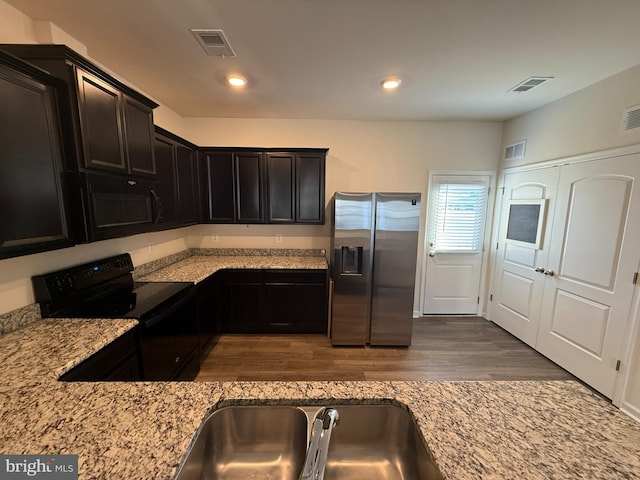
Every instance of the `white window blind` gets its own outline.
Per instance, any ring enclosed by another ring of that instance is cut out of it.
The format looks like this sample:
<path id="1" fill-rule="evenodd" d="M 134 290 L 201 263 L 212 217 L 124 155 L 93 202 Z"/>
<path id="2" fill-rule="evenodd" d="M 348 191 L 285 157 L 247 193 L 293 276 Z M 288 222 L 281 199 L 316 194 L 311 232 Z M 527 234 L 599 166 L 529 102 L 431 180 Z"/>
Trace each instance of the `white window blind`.
<path id="1" fill-rule="evenodd" d="M 433 197 L 435 214 L 430 218 L 432 250 L 439 252 L 462 252 L 466 253 L 479 252 L 481 248 L 481 243 L 486 193 L 486 186 L 482 184 L 440 183 Z"/>

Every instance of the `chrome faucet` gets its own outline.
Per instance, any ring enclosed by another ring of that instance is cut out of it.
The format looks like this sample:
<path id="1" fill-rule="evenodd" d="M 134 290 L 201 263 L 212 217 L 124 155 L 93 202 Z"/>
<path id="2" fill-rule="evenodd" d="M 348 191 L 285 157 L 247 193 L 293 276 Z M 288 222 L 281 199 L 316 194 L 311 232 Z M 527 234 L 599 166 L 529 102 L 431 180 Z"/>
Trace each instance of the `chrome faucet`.
<path id="1" fill-rule="evenodd" d="M 338 411 L 333 408 L 326 408 L 316 414 L 313 422 L 311 432 L 311 437 L 304 465 L 298 480 L 323 480 L 331 434 L 333 429 L 339 422 L 340 417 Z"/>

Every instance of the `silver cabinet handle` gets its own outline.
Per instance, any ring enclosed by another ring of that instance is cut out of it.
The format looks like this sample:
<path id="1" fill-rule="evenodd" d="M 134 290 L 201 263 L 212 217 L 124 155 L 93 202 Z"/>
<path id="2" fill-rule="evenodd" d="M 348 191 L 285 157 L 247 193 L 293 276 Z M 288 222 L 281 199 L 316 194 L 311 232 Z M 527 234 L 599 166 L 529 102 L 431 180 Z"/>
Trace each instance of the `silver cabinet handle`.
<path id="1" fill-rule="evenodd" d="M 534 269 L 535 272 L 540 273 L 546 273 L 546 272 L 545 268 L 542 267 L 538 267 Z"/>
<path id="2" fill-rule="evenodd" d="M 550 276 L 554 276 L 555 274 L 556 273 L 552 270 L 545 270 L 544 273 L 545 275 Z"/>

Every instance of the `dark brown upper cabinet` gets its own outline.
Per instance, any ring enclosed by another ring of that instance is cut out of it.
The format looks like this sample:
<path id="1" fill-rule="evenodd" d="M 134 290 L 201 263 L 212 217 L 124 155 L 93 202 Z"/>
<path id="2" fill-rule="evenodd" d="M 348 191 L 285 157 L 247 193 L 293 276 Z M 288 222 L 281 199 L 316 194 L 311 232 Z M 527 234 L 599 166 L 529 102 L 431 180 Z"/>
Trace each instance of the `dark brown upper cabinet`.
<path id="1" fill-rule="evenodd" d="M 198 203 L 199 193 L 197 165 L 197 153 L 195 145 L 188 142 L 159 127 L 156 127 L 155 144 L 155 156 L 157 173 L 156 182 L 159 196 L 162 203 L 164 221 L 162 227 L 171 228 L 198 223 Z"/>
<path id="2" fill-rule="evenodd" d="M 197 160 L 197 152 L 192 148 L 181 145 L 176 145 L 176 173 L 177 195 L 178 219 L 180 225 L 194 224 L 198 222 L 199 216 L 199 196 L 198 183 Z"/>
<path id="3" fill-rule="evenodd" d="M 251 149 L 229 149 L 205 148 L 203 152 L 201 168 L 204 178 L 202 185 L 204 222 L 217 223 L 324 224 L 325 185 L 325 167 L 326 149 L 262 149 L 258 151 Z"/>
<path id="4" fill-rule="evenodd" d="M 268 205 L 267 220 L 268 223 L 295 223 L 295 173 L 296 155 L 293 153 L 266 153 Z"/>
<path id="5" fill-rule="evenodd" d="M 304 224 L 325 224 L 325 185 L 326 151 L 322 152 L 305 152 L 296 154 L 295 173 L 295 223 Z"/>
<path id="6" fill-rule="evenodd" d="M 46 73 L 0 51 L 0 258 L 5 258 L 70 246 L 74 243 L 69 220 L 69 213 L 66 203 L 66 179 L 63 172 L 63 157 L 69 153 L 63 142 L 57 97 L 65 88 L 64 84 Z"/>
<path id="7" fill-rule="evenodd" d="M 264 160 L 262 152 L 235 152 L 234 157 L 236 200 L 237 223 L 264 223 Z"/>
<path id="8" fill-rule="evenodd" d="M 326 150 L 318 151 L 306 150 L 304 151 L 276 152 L 266 153 L 267 191 L 268 204 L 267 223 L 324 224 L 325 182 L 325 174 Z"/>
<path id="9" fill-rule="evenodd" d="M 203 156 L 204 190 L 203 199 L 205 216 L 204 221 L 210 223 L 264 223 L 264 157 L 261 151 L 230 151 L 206 149 Z"/>
<path id="10" fill-rule="evenodd" d="M 155 157 L 157 173 L 156 178 L 157 191 L 162 203 L 164 221 L 164 225 L 168 228 L 176 227 L 178 223 L 177 210 L 177 195 L 175 165 L 175 145 L 173 141 L 163 135 L 157 133 L 155 140 Z"/>
<path id="11" fill-rule="evenodd" d="M 122 133 L 122 100 L 120 92 L 107 83 L 77 68 L 78 86 L 78 100 L 79 104 L 84 155 L 84 167 L 91 168 L 127 172 L 127 165 L 125 155 L 124 137 Z"/>
<path id="12" fill-rule="evenodd" d="M 235 178 L 234 157 L 232 152 L 206 151 L 202 153 L 200 168 L 201 198 L 203 205 L 203 223 L 236 223 Z"/>
<path id="13" fill-rule="evenodd" d="M 156 170 L 153 152 L 154 131 L 153 126 L 153 114 L 151 108 L 139 101 L 124 94 L 122 106 L 123 106 L 125 133 L 126 156 L 130 174 L 134 175 L 155 176 Z"/>
<path id="14" fill-rule="evenodd" d="M 64 122 L 72 127 L 68 136 L 76 146 L 78 163 L 66 162 L 68 170 L 99 171 L 141 177 L 153 178 L 156 172 L 154 153 L 154 132 L 152 110 L 158 105 L 100 69 L 86 59 L 64 45 L 5 45 L 1 48 L 43 69 L 66 83 L 67 91 L 64 97 L 68 107 L 62 110 L 65 115 Z"/>

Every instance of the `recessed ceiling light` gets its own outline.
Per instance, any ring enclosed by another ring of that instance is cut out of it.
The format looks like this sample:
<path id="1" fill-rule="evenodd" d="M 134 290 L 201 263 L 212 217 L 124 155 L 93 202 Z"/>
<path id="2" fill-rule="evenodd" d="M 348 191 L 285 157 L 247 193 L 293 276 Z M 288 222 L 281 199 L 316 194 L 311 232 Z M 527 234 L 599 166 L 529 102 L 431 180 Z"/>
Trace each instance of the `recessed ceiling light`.
<path id="1" fill-rule="evenodd" d="M 399 87 L 401 83 L 401 79 L 400 79 L 396 77 L 392 77 L 383 79 L 380 84 L 384 90 L 393 90 Z"/>
<path id="2" fill-rule="evenodd" d="M 233 74 L 226 77 L 227 82 L 230 86 L 237 87 L 242 87 L 246 86 L 247 82 L 246 78 L 240 75 Z"/>

